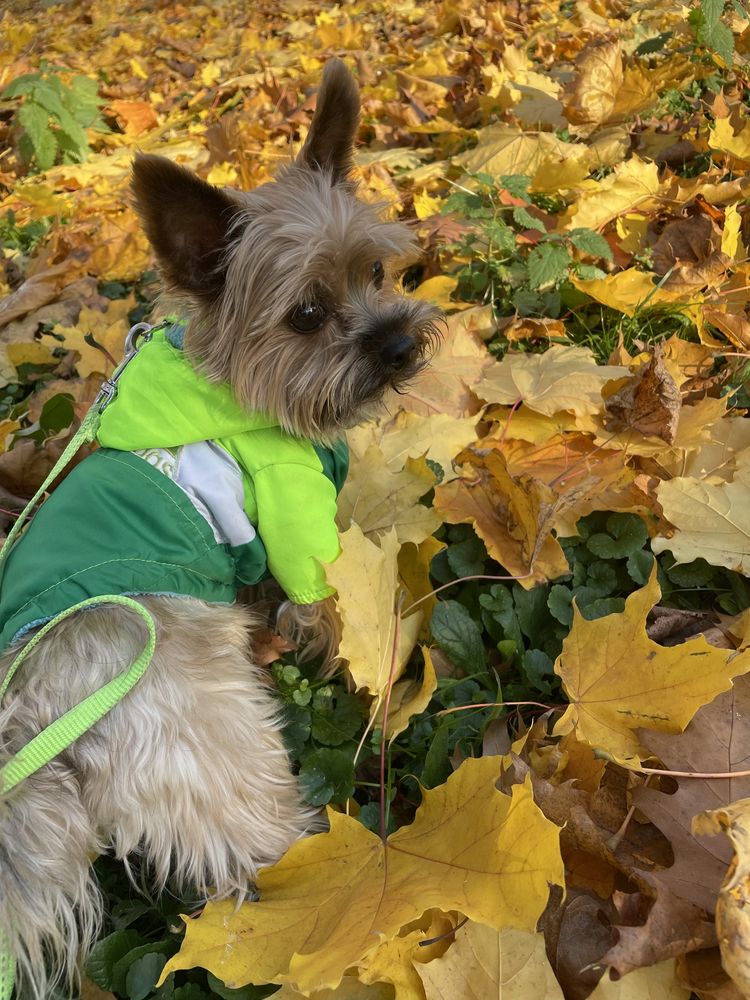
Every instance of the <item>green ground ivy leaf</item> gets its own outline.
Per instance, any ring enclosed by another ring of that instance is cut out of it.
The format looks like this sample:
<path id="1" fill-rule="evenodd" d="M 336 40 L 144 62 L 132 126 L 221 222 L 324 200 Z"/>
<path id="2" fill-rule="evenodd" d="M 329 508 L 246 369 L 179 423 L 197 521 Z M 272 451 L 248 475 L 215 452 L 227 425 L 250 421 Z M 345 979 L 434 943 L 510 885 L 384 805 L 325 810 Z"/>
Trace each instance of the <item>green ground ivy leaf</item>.
<path id="1" fill-rule="evenodd" d="M 46 435 L 53 435 L 70 426 L 74 418 L 74 412 L 73 397 L 66 393 L 60 393 L 50 398 L 44 404 L 39 419 L 40 426 Z"/>
<path id="2" fill-rule="evenodd" d="M 718 568 L 710 565 L 704 559 L 700 558 L 688 564 L 673 565 L 665 569 L 672 582 L 678 586 L 691 588 L 707 586 L 714 578 L 718 572 Z"/>
<path id="3" fill-rule="evenodd" d="M 588 603 L 580 608 L 582 617 L 589 621 L 597 619 L 613 613 L 621 613 L 625 608 L 625 599 L 620 597 L 611 597 L 607 598 L 598 598 Z"/>
<path id="4" fill-rule="evenodd" d="M 606 522 L 606 533 L 597 533 L 590 536 L 587 541 L 587 546 L 591 552 L 603 559 L 624 558 L 636 551 L 642 549 L 648 538 L 648 532 L 644 523 L 638 515 L 616 513 L 609 516 Z"/>
<path id="5" fill-rule="evenodd" d="M 513 584 L 512 593 L 515 606 L 516 617 L 521 630 L 526 638 L 534 642 L 542 635 L 544 630 L 549 624 L 549 610 L 547 604 L 548 593 L 546 586 L 538 586 L 527 591 L 518 584 Z"/>
<path id="6" fill-rule="evenodd" d="M 531 684 L 543 694 L 548 695 L 552 693 L 552 684 L 555 680 L 553 660 L 540 649 L 530 649 L 525 652 L 522 658 L 522 668 L 525 675 Z"/>
<path id="7" fill-rule="evenodd" d="M 530 252 L 527 260 L 529 283 L 532 289 L 538 289 L 555 283 L 565 275 L 571 263 L 571 259 L 566 249 L 558 244 L 545 243 L 535 248 Z"/>
<path id="8" fill-rule="evenodd" d="M 166 962 L 166 955 L 151 952 L 142 956 L 130 965 L 126 978 L 126 994 L 130 1000 L 143 1000 L 151 994 Z"/>
<path id="9" fill-rule="evenodd" d="M 449 600 L 438 603 L 433 612 L 431 623 L 431 630 L 433 638 L 454 663 L 471 671 L 485 669 L 485 652 L 481 631 L 466 608 L 458 602 Z"/>
<path id="10" fill-rule="evenodd" d="M 628 573 L 633 581 L 642 586 L 646 584 L 650 576 L 651 570 L 653 565 L 654 557 L 652 553 L 645 550 L 641 550 L 631 553 L 628 557 L 626 565 Z"/>
<path id="11" fill-rule="evenodd" d="M 354 774 L 352 756 L 346 751 L 327 749 L 319 749 L 306 756 L 299 773 L 299 778 L 302 791 L 307 802 L 314 806 L 322 806 L 332 801 L 342 802 L 354 793 Z"/>
<path id="12" fill-rule="evenodd" d="M 599 597 L 604 597 L 610 594 L 617 589 L 617 575 L 614 568 L 609 564 L 602 562 L 595 562 L 588 568 L 588 572 L 586 577 L 585 586 Z"/>
<path id="13" fill-rule="evenodd" d="M 421 779 L 421 784 L 427 788 L 434 788 L 443 783 L 452 772 L 449 757 L 449 724 L 446 722 L 439 726 L 435 733 L 429 748 L 425 756 Z"/>
<path id="14" fill-rule="evenodd" d="M 311 706 L 312 735 L 315 740 L 330 746 L 338 746 L 355 736 L 359 729 L 363 718 L 362 708 L 358 699 L 340 688 L 335 689 L 328 686 L 315 693 Z"/>
<path id="15" fill-rule="evenodd" d="M 569 588 L 559 584 L 556 584 L 551 587 L 547 601 L 549 609 L 554 618 L 562 624 L 568 626 L 572 625 L 573 615 L 572 602 L 573 594 Z"/>
<path id="16" fill-rule="evenodd" d="M 196 984 L 187 984 L 174 990 L 172 994 L 172 1000 L 208 1000 L 209 995 L 201 987 Z"/>
<path id="17" fill-rule="evenodd" d="M 94 945 L 86 964 L 86 974 L 91 981 L 104 990 L 111 990 L 113 986 L 113 968 L 118 961 L 133 950 L 144 938 L 135 930 L 119 930 L 100 940 Z"/>
<path id="18" fill-rule="evenodd" d="M 127 978 L 132 967 L 142 958 L 153 953 L 166 959 L 172 956 L 178 949 L 178 942 L 172 938 L 141 945 L 132 949 L 115 963 L 112 968 L 112 984 L 110 988 L 113 992 L 128 995 Z M 152 987 L 156 983 L 155 978 Z"/>
<path id="19" fill-rule="evenodd" d="M 457 578 L 483 574 L 487 557 L 486 549 L 482 541 L 474 535 L 466 540 L 450 545 L 446 551 L 447 560 L 450 567 Z"/>
<path id="20" fill-rule="evenodd" d="M 299 758 L 302 754 L 305 745 L 310 738 L 311 730 L 311 713 L 309 708 L 289 703 L 285 708 L 285 722 L 283 734 L 285 743 L 292 757 Z"/>

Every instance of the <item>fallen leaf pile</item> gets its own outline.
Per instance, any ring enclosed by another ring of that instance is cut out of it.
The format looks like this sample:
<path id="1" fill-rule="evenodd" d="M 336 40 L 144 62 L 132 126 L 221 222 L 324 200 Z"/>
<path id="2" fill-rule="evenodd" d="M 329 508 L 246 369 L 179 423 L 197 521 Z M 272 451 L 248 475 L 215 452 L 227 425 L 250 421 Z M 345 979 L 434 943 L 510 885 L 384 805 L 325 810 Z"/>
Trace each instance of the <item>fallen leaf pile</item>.
<path id="1" fill-rule="evenodd" d="M 258 642 L 287 714 L 290 752 L 309 802 L 327 808 L 329 830 L 299 842 L 259 877 L 255 902 L 181 902 L 156 912 L 102 863 L 111 911 L 87 969 L 91 996 L 259 1000 L 275 985 L 279 1000 L 586 1000 L 733 1000 L 750 996 L 750 680 L 750 352 L 750 117 L 746 93 L 750 22 L 743 3 L 610 0 L 313 4 L 135 4 L 90 0 L 44 7 L 44 15 L 6 9 L 0 21 L 0 265 L 0 521 L 5 531 L 56 460 L 121 355 L 128 326 L 158 313 L 153 259 L 128 195 L 130 163 L 135 149 L 165 155 L 219 186 L 257 187 L 305 141 L 324 61 L 340 55 L 359 77 L 363 105 L 355 168 L 360 194 L 410 224 L 424 248 L 423 262 L 403 276 L 407 293 L 438 303 L 446 313 L 443 341 L 431 367 L 372 422 L 350 431 L 351 472 L 339 499 L 340 557 L 325 570 L 337 593 L 342 673 L 322 680 L 271 631 Z"/>

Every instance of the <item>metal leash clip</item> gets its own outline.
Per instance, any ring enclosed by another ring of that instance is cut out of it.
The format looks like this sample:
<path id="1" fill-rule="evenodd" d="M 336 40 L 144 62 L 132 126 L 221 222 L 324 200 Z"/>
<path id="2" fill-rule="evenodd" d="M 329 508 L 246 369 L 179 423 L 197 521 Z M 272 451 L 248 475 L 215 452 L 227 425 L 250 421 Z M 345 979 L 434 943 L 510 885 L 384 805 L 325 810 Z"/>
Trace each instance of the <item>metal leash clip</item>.
<path id="1" fill-rule="evenodd" d="M 94 405 L 100 414 L 114 398 L 117 391 L 117 383 L 127 365 L 136 355 L 142 345 L 150 340 L 156 327 L 146 322 L 139 322 L 131 327 L 126 337 L 124 358 L 109 377 L 103 382 Z"/>

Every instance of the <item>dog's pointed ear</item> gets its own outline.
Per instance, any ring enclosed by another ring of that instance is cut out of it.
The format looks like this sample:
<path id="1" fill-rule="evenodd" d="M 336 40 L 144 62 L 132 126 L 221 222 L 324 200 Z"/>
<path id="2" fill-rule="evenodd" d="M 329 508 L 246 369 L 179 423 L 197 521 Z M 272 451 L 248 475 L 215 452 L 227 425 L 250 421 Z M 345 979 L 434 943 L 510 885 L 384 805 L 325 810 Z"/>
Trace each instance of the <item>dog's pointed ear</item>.
<path id="1" fill-rule="evenodd" d="M 177 290 L 212 299 L 220 292 L 224 284 L 222 256 L 229 242 L 233 223 L 240 206 L 224 191 L 201 180 L 197 175 L 161 156 L 138 154 L 134 160 L 132 185 L 136 206 L 148 238 L 154 249 L 166 282 Z"/>
<path id="2" fill-rule="evenodd" d="M 345 183 L 352 166 L 353 148 L 359 122 L 360 103 L 358 87 L 353 76 L 340 59 L 332 58 L 326 63 L 317 97 L 317 105 L 306 141 L 299 155 L 299 161 L 311 169 L 330 171 L 335 184 Z"/>

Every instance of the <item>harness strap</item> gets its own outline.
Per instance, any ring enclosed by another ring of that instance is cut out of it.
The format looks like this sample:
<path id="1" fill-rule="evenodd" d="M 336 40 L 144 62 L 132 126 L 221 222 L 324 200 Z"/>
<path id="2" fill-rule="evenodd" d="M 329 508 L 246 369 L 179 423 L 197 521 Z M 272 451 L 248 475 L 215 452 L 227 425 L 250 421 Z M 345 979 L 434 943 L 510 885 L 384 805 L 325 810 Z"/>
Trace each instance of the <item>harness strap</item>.
<path id="1" fill-rule="evenodd" d="M 51 484 L 70 462 L 81 447 L 93 441 L 98 431 L 101 410 L 96 401 L 89 409 L 80 426 L 34 495 L 25 507 L 10 530 L 0 551 L 0 581 L 4 570 L 5 560 L 29 516 Z"/>

